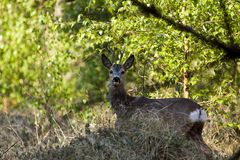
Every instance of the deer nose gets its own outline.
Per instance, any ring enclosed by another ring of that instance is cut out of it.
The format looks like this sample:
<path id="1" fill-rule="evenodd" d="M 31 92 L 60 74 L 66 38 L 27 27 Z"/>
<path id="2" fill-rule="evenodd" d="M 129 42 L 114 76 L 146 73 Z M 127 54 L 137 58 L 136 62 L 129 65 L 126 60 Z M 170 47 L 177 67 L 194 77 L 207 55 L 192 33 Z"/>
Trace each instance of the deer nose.
<path id="1" fill-rule="evenodd" d="M 114 77 L 113 80 L 113 82 L 118 82 L 119 83 L 120 82 L 120 78 L 118 77 Z"/>

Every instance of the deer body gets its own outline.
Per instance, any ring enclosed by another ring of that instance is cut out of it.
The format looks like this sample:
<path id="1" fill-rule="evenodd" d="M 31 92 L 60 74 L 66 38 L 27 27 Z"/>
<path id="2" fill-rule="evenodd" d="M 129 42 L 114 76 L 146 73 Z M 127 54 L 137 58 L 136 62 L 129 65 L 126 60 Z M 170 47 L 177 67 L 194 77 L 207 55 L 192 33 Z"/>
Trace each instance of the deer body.
<path id="1" fill-rule="evenodd" d="M 202 132 L 204 123 L 207 119 L 207 115 L 205 111 L 196 103 L 193 100 L 184 98 L 173 98 L 155 99 L 151 99 L 144 97 L 135 97 L 128 95 L 125 89 L 124 84 L 124 80 L 123 76 L 125 71 L 131 67 L 134 61 L 134 56 L 132 55 L 128 58 L 124 64 L 115 64 L 117 63 L 112 64 L 110 60 L 103 54 L 102 59 L 104 66 L 110 70 L 109 96 L 109 99 L 113 110 L 117 116 L 117 121 L 124 121 L 131 117 L 131 116 L 137 112 L 142 112 L 155 111 L 161 113 L 159 114 L 166 112 L 170 113 L 181 121 L 187 120 L 188 126 L 190 126 L 185 132 L 187 136 L 197 142 L 204 147 L 207 147 L 202 138 Z"/>

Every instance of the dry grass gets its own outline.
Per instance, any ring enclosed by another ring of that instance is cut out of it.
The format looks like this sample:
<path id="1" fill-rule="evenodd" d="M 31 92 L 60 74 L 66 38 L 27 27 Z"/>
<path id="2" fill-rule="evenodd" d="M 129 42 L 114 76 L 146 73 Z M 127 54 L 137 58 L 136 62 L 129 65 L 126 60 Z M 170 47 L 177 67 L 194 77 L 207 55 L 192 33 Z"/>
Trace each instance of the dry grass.
<path id="1" fill-rule="evenodd" d="M 22 115 L 18 113 L 12 114 L 2 114 L 0 120 L 1 131 L 0 136 L 1 140 L 0 145 L 3 159 L 12 159 L 27 160 L 31 159 L 42 160 L 53 160 L 57 159 L 66 160 L 108 160 L 112 160 L 116 159 L 125 160 L 148 160 L 152 159 L 175 160 L 202 160 L 206 159 L 205 155 L 201 152 L 193 142 L 188 140 L 178 132 L 173 124 L 167 124 L 164 119 L 152 113 L 146 114 L 139 114 L 135 116 L 128 122 L 126 126 L 119 129 L 114 128 L 116 117 L 111 113 L 110 109 L 102 108 L 96 108 L 94 118 L 89 125 L 81 122 L 75 118 L 63 118 L 56 120 L 56 124 L 50 128 L 48 123 L 42 115 L 33 114 L 32 116 Z M 210 146 L 217 151 L 221 151 L 220 154 L 215 154 L 215 159 L 227 159 L 223 156 L 229 156 L 233 151 L 235 143 L 239 142 L 238 136 L 231 130 L 222 128 L 218 131 L 214 125 L 211 129 L 207 126 L 205 130 L 205 139 Z M 220 130 L 222 134 L 219 135 Z M 12 147 L 10 146 L 16 142 Z"/>
<path id="2" fill-rule="evenodd" d="M 228 156 L 233 154 L 239 147 L 240 141 L 240 136 L 235 130 L 231 128 L 227 128 L 222 126 L 219 126 L 217 122 L 213 119 L 214 120 L 207 123 L 206 124 L 204 131 L 203 136 L 206 142 L 211 148 L 214 151 L 223 157 L 228 157 Z"/>

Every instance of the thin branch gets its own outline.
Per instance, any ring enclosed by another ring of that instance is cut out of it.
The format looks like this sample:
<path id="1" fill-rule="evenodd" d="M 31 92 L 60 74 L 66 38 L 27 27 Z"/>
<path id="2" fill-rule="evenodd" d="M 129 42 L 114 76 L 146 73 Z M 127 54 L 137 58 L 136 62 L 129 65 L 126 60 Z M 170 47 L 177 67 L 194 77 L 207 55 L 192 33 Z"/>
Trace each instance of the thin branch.
<path id="1" fill-rule="evenodd" d="M 107 45 L 107 50 L 111 53 L 112 57 L 113 64 L 114 63 L 116 63 L 115 53 L 114 52 L 110 47 L 111 46 Z"/>
<path id="2" fill-rule="evenodd" d="M 122 50 L 120 52 L 119 63 L 122 63 L 122 59 L 125 52 L 125 45 L 123 45 Z"/>
<path id="3" fill-rule="evenodd" d="M 149 61 L 145 60 L 143 71 L 142 80 L 142 95 L 145 96 L 145 78 L 146 70 L 146 66 L 148 62 Z"/>
<path id="4" fill-rule="evenodd" d="M 22 145 L 24 145 L 24 141 L 23 140 L 16 130 L 13 128 L 12 124 L 9 119 L 9 117 L 10 116 L 6 115 L 7 120 L 9 124 L 10 129 L 12 130 L 19 139 L 21 141 Z"/>
<path id="5" fill-rule="evenodd" d="M 0 158 L 3 159 L 3 156 L 12 148 L 18 143 L 16 142 L 14 143 L 9 147 L 1 154 L 0 153 Z"/>

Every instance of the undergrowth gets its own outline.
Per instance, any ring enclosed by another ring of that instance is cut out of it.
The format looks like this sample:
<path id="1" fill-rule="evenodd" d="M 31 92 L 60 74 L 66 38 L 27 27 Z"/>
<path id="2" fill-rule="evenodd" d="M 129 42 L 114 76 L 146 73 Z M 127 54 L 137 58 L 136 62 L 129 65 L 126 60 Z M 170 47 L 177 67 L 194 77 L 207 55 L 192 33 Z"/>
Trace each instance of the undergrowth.
<path id="1" fill-rule="evenodd" d="M 176 126 L 166 123 L 164 119 L 153 114 L 139 114 L 131 118 L 127 123 L 126 127 L 119 128 L 115 128 L 114 125 L 116 118 L 109 108 L 94 108 L 94 116 L 90 123 L 84 123 L 73 116 L 55 117 L 55 125 L 50 125 L 46 119 L 41 115 L 34 113 L 31 115 L 21 114 L 17 112 L 9 114 L 1 114 L 0 123 L 2 129 L 0 133 L 1 143 L 0 141 L 1 155 L 1 159 L 26 160 L 32 159 L 37 160 L 53 160 L 57 159 L 62 160 L 112 160 L 116 159 L 125 160 L 194 160 L 201 160 L 208 159 L 198 148 L 195 143 L 187 139 L 181 134 L 175 130 Z M 239 137 L 234 131 L 227 128 L 218 128 L 218 126 L 214 126 L 214 122 L 209 122 L 206 126 L 204 132 L 204 139 L 213 151 L 213 159 L 219 160 L 224 159 L 233 153 L 239 143 Z"/>

